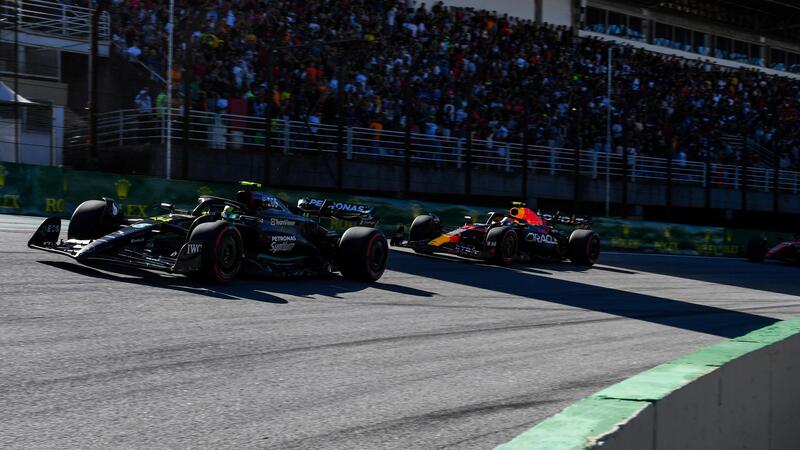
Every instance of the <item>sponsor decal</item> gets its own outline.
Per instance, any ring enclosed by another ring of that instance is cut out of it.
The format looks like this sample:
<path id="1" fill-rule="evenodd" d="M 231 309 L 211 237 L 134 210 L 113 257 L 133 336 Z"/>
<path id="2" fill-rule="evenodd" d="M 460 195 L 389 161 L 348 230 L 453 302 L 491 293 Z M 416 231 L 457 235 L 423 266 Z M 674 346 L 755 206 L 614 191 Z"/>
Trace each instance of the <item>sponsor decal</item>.
<path id="1" fill-rule="evenodd" d="M 271 218 L 270 221 L 270 225 L 273 226 L 283 226 L 290 227 L 295 226 L 296 222 L 291 220 L 285 219 Z"/>
<path id="2" fill-rule="evenodd" d="M 557 240 L 552 235 L 546 234 L 528 233 L 526 237 L 526 241 L 530 242 L 534 242 L 546 244 L 557 244 Z"/>
<path id="3" fill-rule="evenodd" d="M 147 209 L 148 205 L 140 205 L 128 204 L 126 207 L 126 216 L 131 217 L 147 217 Z"/>
<path id="4" fill-rule="evenodd" d="M 46 198 L 45 201 L 45 212 L 63 212 L 65 208 L 64 207 L 64 199 Z"/>
<path id="5" fill-rule="evenodd" d="M 203 244 L 201 243 L 191 243 L 187 244 L 187 255 L 196 255 L 201 253 L 203 248 Z"/>
<path id="6" fill-rule="evenodd" d="M 118 179 L 115 183 L 116 193 L 118 197 L 123 200 L 127 198 L 129 193 L 130 188 L 132 184 L 129 180 L 125 179 Z"/>
<path id="7" fill-rule="evenodd" d="M 365 205 L 353 204 L 342 202 L 329 202 L 329 206 L 332 210 L 337 211 L 351 212 L 360 213 L 368 212 L 371 208 Z M 315 199 L 311 199 L 309 202 L 310 204 L 315 206 L 321 208 L 324 202 L 323 200 Z"/>
<path id="8" fill-rule="evenodd" d="M 274 253 L 291 251 L 294 247 L 296 243 L 296 236 L 271 236 L 270 252 Z"/>
<path id="9" fill-rule="evenodd" d="M 5 208 L 20 209 L 21 207 L 19 201 L 19 195 L 3 195 L 0 199 L 0 208 Z"/>
<path id="10" fill-rule="evenodd" d="M 44 232 L 49 234 L 50 233 L 60 233 L 61 228 L 60 224 L 49 224 L 44 227 Z"/>
<path id="11" fill-rule="evenodd" d="M 144 222 L 139 222 L 131 225 L 130 226 L 130 227 L 135 228 L 144 228 L 149 227 L 152 225 L 150 223 Z M 124 234 L 124 233 L 120 231 L 120 233 Z"/>
<path id="12" fill-rule="evenodd" d="M 145 238 L 144 237 L 140 238 L 132 239 L 130 242 L 133 244 L 137 243 L 141 243 L 145 241 Z"/>

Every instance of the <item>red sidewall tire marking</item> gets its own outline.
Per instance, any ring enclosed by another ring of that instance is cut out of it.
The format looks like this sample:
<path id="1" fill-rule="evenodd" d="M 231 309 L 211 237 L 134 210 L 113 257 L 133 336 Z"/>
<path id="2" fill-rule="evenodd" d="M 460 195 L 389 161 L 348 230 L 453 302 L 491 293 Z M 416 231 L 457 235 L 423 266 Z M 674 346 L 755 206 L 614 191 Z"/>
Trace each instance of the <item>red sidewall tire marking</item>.
<path id="1" fill-rule="evenodd" d="M 236 233 L 241 238 L 239 231 L 234 227 L 226 227 L 218 234 L 214 244 L 214 248 L 213 250 L 215 258 L 214 266 L 214 273 L 220 283 L 225 283 L 231 280 L 234 276 L 226 277 L 220 272 L 220 268 L 216 258 L 220 243 L 222 239 L 227 233 L 232 232 Z M 235 277 L 235 273 L 239 271 L 237 270 L 233 272 Z M 239 255 L 236 255 L 237 260 Z"/>

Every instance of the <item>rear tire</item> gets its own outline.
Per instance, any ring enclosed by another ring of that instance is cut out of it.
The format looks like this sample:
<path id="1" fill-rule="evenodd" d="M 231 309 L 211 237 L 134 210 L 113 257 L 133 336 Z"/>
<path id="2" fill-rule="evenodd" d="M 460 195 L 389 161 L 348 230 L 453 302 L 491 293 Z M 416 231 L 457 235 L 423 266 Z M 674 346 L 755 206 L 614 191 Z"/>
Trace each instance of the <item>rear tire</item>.
<path id="1" fill-rule="evenodd" d="M 519 247 L 519 240 L 516 232 L 510 227 L 503 226 L 490 229 L 486 237 L 487 249 L 490 242 L 495 242 L 495 252 L 491 259 L 495 263 L 499 265 L 506 266 L 511 265 L 517 256 Z"/>
<path id="2" fill-rule="evenodd" d="M 748 242 L 746 249 L 746 255 L 748 259 L 752 262 L 761 262 L 763 261 L 768 250 L 767 245 L 767 240 L 761 237 L 752 237 Z"/>
<path id="3" fill-rule="evenodd" d="M 377 281 L 383 274 L 386 268 L 388 258 L 389 248 L 386 238 L 377 229 L 365 227 L 352 227 L 345 231 L 339 242 L 338 249 L 338 261 L 341 273 L 347 279 L 372 282 Z"/>
<path id="4" fill-rule="evenodd" d="M 99 200 L 89 200 L 80 204 L 72 214 L 68 228 L 68 239 L 87 240 L 94 240 L 112 232 L 119 228 L 123 218 L 122 213 L 111 201 Z"/>
<path id="5" fill-rule="evenodd" d="M 598 234 L 590 230 L 574 230 L 570 236 L 568 244 L 568 250 L 569 258 L 572 263 L 577 265 L 590 266 L 594 265 L 600 256 L 600 240 Z"/>
<path id="6" fill-rule="evenodd" d="M 242 265 L 244 250 L 243 241 L 239 231 L 235 226 L 223 221 L 217 221 L 209 223 L 203 223 L 196 226 L 191 233 L 187 242 L 198 241 L 203 242 L 201 270 L 195 274 L 204 281 L 221 284 L 226 284 L 235 278 L 238 274 Z"/>

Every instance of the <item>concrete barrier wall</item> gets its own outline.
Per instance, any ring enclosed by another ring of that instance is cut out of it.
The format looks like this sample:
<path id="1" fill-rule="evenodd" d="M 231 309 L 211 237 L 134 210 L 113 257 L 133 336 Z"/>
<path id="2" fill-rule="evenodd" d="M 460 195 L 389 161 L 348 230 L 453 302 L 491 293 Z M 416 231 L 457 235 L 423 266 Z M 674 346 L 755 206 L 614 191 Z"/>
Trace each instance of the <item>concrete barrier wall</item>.
<path id="1" fill-rule="evenodd" d="M 498 448 L 505 450 L 558 450 L 601 449 L 606 450 L 733 449 L 797 450 L 800 446 L 800 318 L 778 323 L 663 364 L 610 387 L 576 403 Z"/>
<path id="2" fill-rule="evenodd" d="M 83 200 L 107 197 L 117 199 L 128 217 L 142 217 L 161 214 L 160 202 L 170 202 L 181 208 L 193 208 L 199 195 L 232 196 L 238 188 L 235 184 L 186 181 L 168 181 L 160 178 L 79 171 L 54 167 L 4 163 L 0 165 L 0 213 L 39 215 L 57 215 L 68 217 Z M 599 217 L 594 220 L 593 228 L 601 237 L 603 249 L 681 254 L 687 255 L 730 256 L 741 255 L 748 239 L 760 234 L 775 243 L 792 237 L 784 233 L 764 233 L 756 231 L 715 227 L 680 225 L 667 223 Z M 291 203 L 306 196 L 374 205 L 381 220 L 380 225 L 386 233 L 392 233 L 397 225 L 403 225 L 407 230 L 414 216 L 429 212 L 437 214 L 445 224 L 459 225 L 466 214 L 482 221 L 491 208 L 396 199 L 374 196 L 360 196 L 314 192 L 319 181 L 334 168 L 322 164 L 313 166 L 316 175 L 306 180 L 306 190 L 268 189 Z M 429 176 L 444 184 L 449 181 L 442 169 L 426 168 Z M 386 172 L 375 174 L 366 169 L 353 173 L 353 177 L 388 176 L 391 168 L 385 168 Z M 511 205 L 499 204 L 495 210 L 500 211 Z M 553 177 L 553 186 L 560 188 L 557 177 Z M 237 179 L 237 174 L 230 174 L 230 179 Z M 331 224 L 335 228 L 346 224 Z M 239 179 L 248 177 L 244 172 Z"/>

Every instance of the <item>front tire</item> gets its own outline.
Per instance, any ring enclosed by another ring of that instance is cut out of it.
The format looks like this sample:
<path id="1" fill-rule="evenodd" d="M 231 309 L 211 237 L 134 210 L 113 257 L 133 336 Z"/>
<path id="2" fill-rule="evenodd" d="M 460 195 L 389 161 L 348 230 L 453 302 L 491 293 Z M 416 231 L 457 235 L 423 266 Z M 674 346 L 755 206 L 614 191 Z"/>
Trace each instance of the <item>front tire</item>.
<path id="1" fill-rule="evenodd" d="M 491 259 L 495 263 L 504 266 L 511 265 L 517 256 L 519 247 L 519 240 L 517 234 L 512 228 L 503 226 L 490 229 L 486 237 L 487 248 L 494 243 L 495 252 Z"/>
<path id="2" fill-rule="evenodd" d="M 68 229 L 68 239 L 87 240 L 93 240 L 101 237 L 118 229 L 122 221 L 122 213 L 119 209 L 112 201 L 100 200 L 89 200 L 80 204 L 73 213 L 71 217 Z"/>
<path id="3" fill-rule="evenodd" d="M 347 279 L 372 282 L 377 281 L 383 274 L 386 268 L 388 257 L 389 247 L 386 239 L 381 232 L 374 228 L 362 227 L 352 227 L 345 231 L 339 242 L 338 249 L 338 261 L 341 273 Z"/>
<path id="4" fill-rule="evenodd" d="M 763 261 L 768 250 L 767 245 L 767 240 L 761 237 L 752 237 L 748 242 L 746 249 L 746 255 L 748 259 L 752 262 L 761 262 Z"/>
<path id="5" fill-rule="evenodd" d="M 430 254 L 431 252 L 426 249 L 427 245 L 426 245 L 434 236 L 434 218 L 430 215 L 420 215 L 415 218 L 410 227 L 409 232 L 409 243 L 416 242 L 423 242 L 423 245 L 415 245 L 412 247 L 415 252 L 425 254 Z"/>
<path id="6" fill-rule="evenodd" d="M 577 265 L 590 266 L 594 265 L 598 259 L 600 254 L 600 239 L 596 232 L 589 230 L 574 230 L 570 236 L 568 243 L 568 250 L 569 258 L 572 263 Z"/>
<path id="7" fill-rule="evenodd" d="M 195 227 L 190 234 L 188 242 L 203 242 L 201 269 L 197 274 L 202 280 L 225 285 L 237 276 L 241 267 L 244 255 L 242 236 L 236 227 L 224 221 L 216 221 L 209 223 L 203 223 Z"/>

